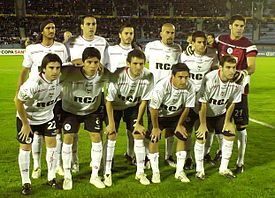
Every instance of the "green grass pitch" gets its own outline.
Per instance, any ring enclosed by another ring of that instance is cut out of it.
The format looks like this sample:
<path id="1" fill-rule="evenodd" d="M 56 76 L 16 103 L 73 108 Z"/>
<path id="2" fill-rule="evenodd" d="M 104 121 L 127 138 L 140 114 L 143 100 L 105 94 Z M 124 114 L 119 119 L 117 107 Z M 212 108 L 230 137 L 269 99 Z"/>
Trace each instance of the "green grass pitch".
<path id="1" fill-rule="evenodd" d="M 174 169 L 163 165 L 164 157 L 163 153 L 164 141 L 161 141 L 160 163 L 160 167 L 162 183 L 143 186 L 134 179 L 135 171 L 135 167 L 127 165 L 123 155 L 126 148 L 126 144 L 125 125 L 121 124 L 115 152 L 115 165 L 113 175 L 113 185 L 111 188 L 97 189 L 89 183 L 90 173 L 91 171 L 89 167 L 90 157 L 90 144 L 87 132 L 81 129 L 80 134 L 79 146 L 80 172 L 73 176 L 73 190 L 69 191 L 57 191 L 46 185 L 47 175 L 45 156 L 45 147 L 43 151 L 42 170 L 42 178 L 37 180 L 32 180 L 33 197 L 141 197 L 207 197 L 211 198 L 215 197 L 219 198 L 240 197 L 275 197 L 275 158 L 274 151 L 275 129 L 269 128 L 251 121 L 248 130 L 248 143 L 245 161 L 246 168 L 244 173 L 240 175 L 234 180 L 229 180 L 223 177 L 218 174 L 218 166 L 215 167 L 205 166 L 205 171 L 207 177 L 205 181 L 199 181 L 194 178 L 195 170 L 187 171 L 187 175 L 192 181 L 187 184 L 182 183 L 174 179 Z M 0 116 L 1 120 L 0 125 L 0 178 L 0 197 L 20 197 L 21 183 L 20 174 L 17 161 L 19 144 L 16 139 L 15 116 L 15 107 L 13 101 L 18 75 L 21 68 L 22 56 L 0 56 Z M 275 58 L 259 57 L 257 61 L 256 71 L 252 78 L 251 91 L 249 98 L 250 110 L 250 117 L 254 119 L 275 126 L 275 65 L 274 67 Z M 230 168 L 234 168 L 236 160 L 237 146 L 235 141 L 234 149 L 230 164 Z M 217 144 L 215 139 L 214 146 L 211 152 L 214 154 Z M 151 170 L 146 170 L 147 175 L 151 178 Z M 61 181 L 61 177 L 57 177 Z"/>

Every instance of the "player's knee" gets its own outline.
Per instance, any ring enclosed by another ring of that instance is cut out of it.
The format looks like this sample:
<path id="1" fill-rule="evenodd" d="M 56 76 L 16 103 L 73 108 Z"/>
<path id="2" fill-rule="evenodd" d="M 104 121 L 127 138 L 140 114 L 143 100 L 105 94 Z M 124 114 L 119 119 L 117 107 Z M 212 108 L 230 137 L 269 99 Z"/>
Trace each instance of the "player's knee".
<path id="1" fill-rule="evenodd" d="M 54 136 L 45 136 L 45 142 L 47 147 L 50 148 L 55 148 L 56 146 L 56 137 Z"/>
<path id="2" fill-rule="evenodd" d="M 139 134 L 135 134 L 134 132 L 133 137 L 135 139 L 144 139 L 144 136 L 143 136 Z"/>
<path id="3" fill-rule="evenodd" d="M 63 142 L 66 144 L 73 144 L 73 140 L 74 140 L 75 133 L 65 133 L 64 135 Z"/>
<path id="4" fill-rule="evenodd" d="M 111 140 L 116 140 L 116 132 L 112 132 L 114 133 L 108 134 L 108 139 Z"/>
<path id="5" fill-rule="evenodd" d="M 222 134 L 223 134 L 223 138 L 226 140 L 230 141 L 234 141 L 235 137 L 235 134 L 229 131 L 223 131 Z"/>
<path id="6" fill-rule="evenodd" d="M 241 131 L 246 129 L 246 125 L 237 125 L 236 127 L 237 131 Z"/>
<path id="7" fill-rule="evenodd" d="M 183 136 L 180 132 L 176 131 L 178 132 L 175 132 L 175 136 L 179 139 L 177 140 L 183 141 L 187 141 L 188 137 L 187 135 L 187 137 Z"/>
<path id="8" fill-rule="evenodd" d="M 31 151 L 32 145 L 30 144 L 24 144 L 20 143 L 20 149 L 24 150 L 25 151 Z"/>
<path id="9" fill-rule="evenodd" d="M 101 142 L 101 137 L 100 133 L 96 132 L 90 132 L 90 137 L 91 141 L 96 143 Z"/>

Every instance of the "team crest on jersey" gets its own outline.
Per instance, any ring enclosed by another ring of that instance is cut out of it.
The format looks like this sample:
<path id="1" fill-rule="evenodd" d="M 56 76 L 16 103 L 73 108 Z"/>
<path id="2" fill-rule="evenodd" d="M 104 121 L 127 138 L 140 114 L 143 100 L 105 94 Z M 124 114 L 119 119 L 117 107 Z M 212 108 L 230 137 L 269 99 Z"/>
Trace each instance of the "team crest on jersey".
<path id="1" fill-rule="evenodd" d="M 71 128 L 72 128 L 70 124 L 68 124 L 68 123 L 64 125 L 64 129 L 67 131 L 71 130 Z"/>
<path id="2" fill-rule="evenodd" d="M 233 53 L 233 49 L 230 47 L 228 48 L 226 49 L 228 50 L 226 50 L 228 54 L 232 54 Z"/>
<path id="3" fill-rule="evenodd" d="M 27 143 L 25 144 L 31 144 L 32 142 L 32 138 L 30 137 L 28 137 L 25 142 Z"/>
<path id="4" fill-rule="evenodd" d="M 224 96 L 225 94 L 225 92 L 221 92 L 221 96 Z"/>

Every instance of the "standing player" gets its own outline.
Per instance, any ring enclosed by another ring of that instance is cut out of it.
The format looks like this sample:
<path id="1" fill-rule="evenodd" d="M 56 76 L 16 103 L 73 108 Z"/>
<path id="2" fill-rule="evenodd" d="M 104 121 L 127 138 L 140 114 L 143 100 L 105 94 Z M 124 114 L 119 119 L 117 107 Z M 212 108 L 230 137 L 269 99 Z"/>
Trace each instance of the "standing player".
<path id="1" fill-rule="evenodd" d="M 146 58 L 149 64 L 149 70 L 153 73 L 154 77 L 154 83 L 156 83 L 163 78 L 171 75 L 171 71 L 172 65 L 177 63 L 181 54 L 182 50 L 179 44 L 174 43 L 175 35 L 175 29 L 174 25 L 169 23 L 164 23 L 162 27 L 160 34 L 161 40 L 158 40 L 148 43 L 145 48 L 145 52 Z M 165 145 L 166 143 L 165 150 L 165 163 L 171 166 L 174 167 L 176 166 L 174 159 L 172 158 L 173 146 L 173 134 L 169 134 L 168 131 L 165 135 Z"/>
<path id="2" fill-rule="evenodd" d="M 197 148 L 197 158 L 198 156 L 196 167 L 197 172 L 196 176 L 202 179 L 204 178 L 204 168 L 203 163 L 204 145 L 205 139 L 209 130 L 216 130 L 214 131 L 223 134 L 222 147 L 222 156 L 221 163 L 219 169 L 219 173 L 224 176 L 230 178 L 234 178 L 235 176 L 228 167 L 229 162 L 232 154 L 233 146 L 235 135 L 235 126 L 231 118 L 236 103 L 241 102 L 241 86 L 234 82 L 234 76 L 236 72 L 236 59 L 230 55 L 226 55 L 221 58 L 220 63 L 220 68 L 209 73 L 205 77 L 198 95 L 198 100 L 201 104 L 199 115 L 200 125 L 196 132 L 197 139 L 195 148 Z"/>
<path id="3" fill-rule="evenodd" d="M 29 72 L 29 78 L 36 77 L 39 72 L 43 57 L 49 53 L 53 53 L 58 55 L 61 59 L 63 64 L 68 61 L 68 54 L 65 45 L 61 43 L 54 40 L 56 31 L 54 22 L 50 20 L 44 20 L 40 25 L 39 43 L 28 45 L 24 54 L 23 66 L 19 76 L 17 88 L 18 93 L 19 88 L 25 81 Z M 41 176 L 41 156 L 42 148 L 43 136 L 36 133 L 34 135 L 32 146 L 33 163 L 34 163 L 33 167 L 34 169 L 32 173 L 32 178 L 36 179 Z M 59 156 L 58 159 L 58 165 L 57 169 L 61 176 L 63 172 L 60 157 L 62 140 L 61 142 L 61 134 L 56 134 L 57 142 L 57 152 Z M 58 102 L 56 105 L 58 109 Z"/>
<path id="4" fill-rule="evenodd" d="M 107 43 L 106 39 L 100 36 L 96 35 L 97 25 L 97 23 L 96 18 L 90 15 L 88 15 L 81 18 L 81 23 L 80 27 L 81 29 L 81 33 L 82 34 L 77 37 L 70 39 L 66 45 L 69 51 L 70 55 L 70 59 L 73 64 L 78 65 L 83 65 L 82 58 L 82 54 L 85 48 L 90 47 L 94 47 L 100 51 L 101 56 L 101 60 L 100 60 L 102 65 L 106 66 L 107 60 L 108 60 L 107 55 L 107 48 L 109 44 Z M 73 157 L 72 161 L 73 165 L 72 170 L 74 172 L 78 172 L 79 170 L 78 153 L 78 134 L 75 134 L 75 136 L 73 146 Z M 102 108 L 104 108 L 104 95 L 102 95 Z"/>
<path id="5" fill-rule="evenodd" d="M 198 92 L 201 86 L 202 81 L 205 74 L 211 70 L 218 68 L 218 63 L 217 56 L 215 50 L 207 48 L 206 41 L 207 41 L 205 33 L 201 31 L 197 31 L 192 34 L 192 41 L 191 45 L 193 46 L 194 50 L 192 56 L 186 52 L 181 53 L 180 61 L 186 64 L 190 70 L 190 79 L 195 86 L 195 91 Z M 192 161 L 191 154 L 192 140 L 191 136 L 193 127 L 197 117 L 192 109 L 190 109 L 189 116 L 187 116 L 191 118 L 186 121 L 188 128 L 189 137 L 187 141 L 187 157 L 185 167 L 185 169 L 192 169 Z M 209 133 L 212 138 L 215 133 Z M 195 148 L 195 160 L 196 158 L 196 146 Z M 213 161 L 208 158 L 209 163 Z"/>
<path id="6" fill-rule="evenodd" d="M 242 173 L 244 170 L 244 158 L 247 140 L 247 132 L 246 128 L 248 124 L 249 119 L 248 110 L 248 102 L 247 98 L 249 90 L 250 75 L 252 75 L 255 71 L 257 50 L 256 46 L 249 41 L 243 34 L 246 23 L 245 18 L 240 15 L 235 15 L 230 18 L 229 24 L 230 34 L 228 35 L 219 35 L 216 39 L 217 46 L 218 52 L 220 57 L 226 54 L 231 54 L 236 58 L 237 62 L 237 70 L 242 71 L 238 74 L 240 74 L 240 78 L 244 78 L 242 85 L 243 90 L 242 95 L 242 100 L 240 103 L 236 104 L 233 115 L 237 127 L 238 135 L 238 157 L 236 167 L 236 173 Z"/>
<path id="7" fill-rule="evenodd" d="M 127 66 L 119 76 L 117 82 L 108 84 L 108 92 L 106 106 L 108 117 L 108 125 L 106 128 L 108 136 L 107 149 L 107 155 L 104 179 L 105 185 L 110 186 L 112 185 L 111 171 L 112 157 L 113 157 L 116 140 L 116 132 L 118 132 L 119 125 L 121 118 L 125 121 L 127 130 L 132 133 L 134 140 L 134 150 L 136 157 L 137 169 L 135 178 L 142 184 L 147 186 L 150 182 L 144 173 L 145 151 L 144 141 L 145 129 L 143 126 L 143 114 L 146 109 L 148 100 L 150 99 L 150 93 L 153 86 L 153 75 L 144 67 L 145 61 L 145 55 L 141 50 L 135 49 L 128 53 L 127 60 Z"/>
<path id="8" fill-rule="evenodd" d="M 45 137 L 46 147 L 47 147 L 46 158 L 48 169 L 48 184 L 57 189 L 61 189 L 61 186 L 57 184 L 55 172 L 57 163 L 56 140 L 56 124 L 53 111 L 56 102 L 60 94 L 61 89 L 58 80 L 62 63 L 61 59 L 55 54 L 47 54 L 43 59 L 41 64 L 42 72 L 30 78 L 21 86 L 15 101 L 17 112 L 17 132 L 18 130 L 17 138 L 20 144 L 18 160 L 21 175 L 22 183 L 23 184 L 21 193 L 24 195 L 31 195 L 31 181 L 29 175 L 31 145 L 33 141 L 34 132 L 40 135 Z"/>
<path id="9" fill-rule="evenodd" d="M 65 31 L 63 35 L 63 40 L 64 38 L 63 42 L 65 45 L 72 36 L 72 33 L 69 31 Z"/>
<path id="10" fill-rule="evenodd" d="M 186 156 L 186 152 L 185 148 L 188 135 L 184 125 L 183 124 L 189 112 L 189 108 L 194 107 L 195 103 L 195 91 L 193 86 L 189 80 L 189 70 L 187 66 L 183 63 L 178 63 L 172 66 L 172 74 L 164 78 L 157 83 L 152 91 L 150 103 L 151 122 L 149 126 L 151 140 L 149 144 L 149 157 L 153 173 L 152 180 L 153 183 L 160 183 L 159 160 L 159 150 L 158 141 L 160 140 L 161 132 L 164 129 L 169 132 L 176 135 L 178 137 L 177 144 L 177 153 L 176 151 L 177 160 L 175 178 L 180 180 L 182 182 L 190 182 L 186 176 L 183 170 L 184 165 Z"/>

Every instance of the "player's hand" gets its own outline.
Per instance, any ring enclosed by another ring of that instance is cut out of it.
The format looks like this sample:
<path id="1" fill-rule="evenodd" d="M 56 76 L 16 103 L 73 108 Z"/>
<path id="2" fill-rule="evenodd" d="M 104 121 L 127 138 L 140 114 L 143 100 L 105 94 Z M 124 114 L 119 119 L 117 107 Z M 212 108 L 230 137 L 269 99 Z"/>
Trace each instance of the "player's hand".
<path id="1" fill-rule="evenodd" d="M 223 128 L 222 132 L 223 131 L 229 131 L 230 133 L 235 135 L 235 125 L 231 122 L 225 122 Z"/>
<path id="2" fill-rule="evenodd" d="M 195 134 L 196 134 L 196 137 L 203 140 L 203 142 L 206 138 L 206 134 L 208 131 L 208 129 L 206 125 L 200 125 L 198 129 Z"/>
<path id="3" fill-rule="evenodd" d="M 26 124 L 27 125 L 23 125 L 21 129 L 21 130 L 18 135 L 19 135 L 19 139 L 23 141 L 24 142 L 28 140 L 30 132 L 31 133 L 33 133 L 31 129 L 30 125 Z"/>
<path id="4" fill-rule="evenodd" d="M 100 62 L 98 69 L 98 74 L 101 75 L 104 73 L 104 67 Z"/>
<path id="5" fill-rule="evenodd" d="M 182 125 L 177 125 L 176 130 L 175 128 L 175 133 L 178 138 L 182 140 L 187 140 L 188 136 L 188 134 L 186 128 Z M 179 137 L 180 136 L 182 137 Z"/>
<path id="6" fill-rule="evenodd" d="M 142 136 L 144 137 L 146 132 L 146 129 L 144 128 L 145 127 L 140 124 L 136 123 L 134 126 L 134 129 L 133 134 L 137 134 L 138 133 Z"/>
<path id="7" fill-rule="evenodd" d="M 83 64 L 82 59 L 78 58 L 80 59 L 75 59 L 71 61 L 73 64 L 74 65 L 77 67 L 83 66 Z"/>
<path id="8" fill-rule="evenodd" d="M 232 81 L 238 84 L 241 84 L 243 80 L 245 77 L 246 76 L 248 75 L 248 71 L 246 70 L 236 70 L 236 71 L 232 79 Z"/>
<path id="9" fill-rule="evenodd" d="M 150 137 L 151 135 L 151 141 L 155 143 L 159 141 L 161 132 L 162 131 L 158 128 L 153 128 Z"/>
<path id="10" fill-rule="evenodd" d="M 106 128 L 105 134 L 108 135 L 110 135 L 117 132 L 116 131 L 115 125 L 109 124 Z"/>

